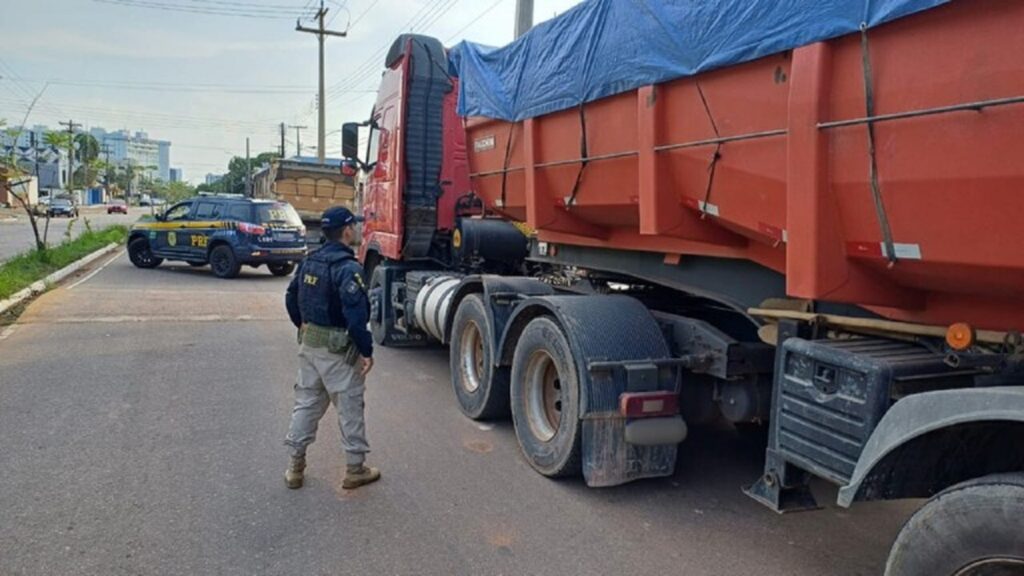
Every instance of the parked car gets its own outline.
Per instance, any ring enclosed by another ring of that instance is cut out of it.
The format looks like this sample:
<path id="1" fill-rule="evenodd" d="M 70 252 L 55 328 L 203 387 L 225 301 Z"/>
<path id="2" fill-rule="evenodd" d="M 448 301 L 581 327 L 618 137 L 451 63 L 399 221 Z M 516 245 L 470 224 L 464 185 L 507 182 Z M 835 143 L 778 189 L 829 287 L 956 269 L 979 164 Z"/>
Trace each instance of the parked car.
<path id="1" fill-rule="evenodd" d="M 77 218 L 79 215 L 78 207 L 70 200 L 65 198 L 59 198 L 51 201 L 48 210 L 48 216 L 52 217 L 63 216 L 71 218 Z"/>
<path id="2" fill-rule="evenodd" d="M 33 211 L 36 216 L 47 216 L 49 208 L 50 200 L 49 196 L 44 196 L 39 198 L 38 203 L 33 207 Z"/>
<path id="3" fill-rule="evenodd" d="M 113 200 L 108 204 L 107 209 L 107 214 L 121 213 L 127 215 L 128 213 L 128 207 L 126 203 L 122 200 Z"/>
<path id="4" fill-rule="evenodd" d="M 222 278 L 232 278 L 238 275 L 241 267 L 247 265 L 255 268 L 264 265 L 276 276 L 285 276 L 293 272 L 296 264 L 305 257 L 307 249 L 305 238 L 306 229 L 294 208 L 289 203 L 240 197 L 220 197 L 200 196 L 177 204 L 149 220 L 142 220 L 133 225 L 129 234 L 128 251 L 131 262 L 139 268 L 154 268 L 166 260 L 183 261 L 194 267 L 209 265 L 214 274 Z"/>

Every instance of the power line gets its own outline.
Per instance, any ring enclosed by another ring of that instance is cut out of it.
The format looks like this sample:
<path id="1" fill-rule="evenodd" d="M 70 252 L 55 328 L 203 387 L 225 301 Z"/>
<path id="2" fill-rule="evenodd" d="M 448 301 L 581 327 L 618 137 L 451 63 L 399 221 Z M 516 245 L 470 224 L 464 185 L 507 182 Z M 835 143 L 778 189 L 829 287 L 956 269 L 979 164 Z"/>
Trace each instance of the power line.
<path id="1" fill-rule="evenodd" d="M 390 46 L 391 41 L 382 45 L 361 63 L 344 79 L 332 86 L 328 91 L 331 95 L 335 96 L 346 88 L 354 86 L 358 84 L 374 71 L 378 69 L 380 59 Z M 409 28 L 411 24 L 418 21 L 426 12 L 434 10 L 438 5 L 447 0 L 431 0 L 413 15 L 399 30 L 400 31 Z M 332 97 L 328 97 L 329 102 Z"/>
<path id="2" fill-rule="evenodd" d="M 349 29 L 355 26 L 364 16 L 370 12 L 370 10 L 381 0 L 373 0 L 362 12 L 351 21 L 349 25 Z"/>
<path id="3" fill-rule="evenodd" d="M 121 109 L 114 109 L 83 105 L 61 104 L 86 115 L 91 112 L 100 113 L 109 113 L 127 117 L 136 117 L 146 119 L 183 121 L 190 121 L 229 126 L 241 126 L 255 128 L 260 128 L 266 125 L 263 121 L 235 120 L 195 116 L 180 114 L 172 114 Z M 14 102 L 20 104 L 25 102 Z"/>
<path id="4" fill-rule="evenodd" d="M 379 70 L 379 58 L 391 45 L 387 44 L 382 46 L 363 63 L 356 71 L 352 73 L 346 81 L 337 85 L 327 100 L 331 101 L 344 93 L 360 91 L 352 88 L 372 76 Z M 409 20 L 402 28 L 414 31 L 419 28 L 421 32 L 431 26 L 453 8 L 460 0 L 439 0 L 432 5 L 428 5 Z"/>
<path id="5" fill-rule="evenodd" d="M 288 19 L 308 16 L 308 12 L 296 8 L 288 10 L 272 9 L 264 9 L 259 7 L 235 8 L 176 4 L 151 0 L 91 0 L 94 2 L 128 7 L 143 8 L 175 12 L 223 16 L 233 16 L 249 18 L 276 19 Z"/>
<path id="6" fill-rule="evenodd" d="M 495 8 L 502 3 L 503 0 L 496 0 L 482 12 L 453 34 L 443 41 L 447 44 L 475 24 Z"/>
<path id="7" fill-rule="evenodd" d="M 51 85 L 81 87 L 104 88 L 110 88 L 122 90 L 141 90 L 171 92 L 202 93 L 260 94 L 274 95 L 301 94 L 308 93 L 312 88 L 306 87 L 235 87 L 228 85 L 215 86 L 170 84 L 152 83 L 86 81 L 70 80 L 50 80 Z M 38 79 L 30 82 L 41 83 Z"/>

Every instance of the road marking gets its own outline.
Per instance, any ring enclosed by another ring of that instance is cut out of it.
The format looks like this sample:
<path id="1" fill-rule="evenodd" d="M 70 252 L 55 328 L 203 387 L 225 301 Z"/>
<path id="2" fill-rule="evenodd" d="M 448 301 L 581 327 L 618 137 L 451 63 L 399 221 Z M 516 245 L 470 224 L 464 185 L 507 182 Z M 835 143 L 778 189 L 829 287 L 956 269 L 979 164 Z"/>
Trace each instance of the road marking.
<path id="1" fill-rule="evenodd" d="M 2 331 L 0 331 L 0 341 L 4 340 L 11 336 L 15 331 L 18 325 L 10 325 Z"/>
<path id="2" fill-rule="evenodd" d="M 249 315 L 228 316 L 212 314 L 210 315 L 168 316 L 169 315 L 148 316 L 130 315 L 86 317 L 67 316 L 47 321 L 32 321 L 36 324 L 69 324 L 92 323 L 150 323 L 154 322 L 175 323 L 183 323 L 194 322 L 198 323 L 215 322 L 225 322 L 238 321 L 243 322 L 266 321 L 287 321 L 287 318 L 269 317 L 256 317 Z"/>
<path id="3" fill-rule="evenodd" d="M 118 252 L 112 257 L 96 269 L 77 281 L 70 285 L 67 289 L 71 290 L 90 279 L 101 271 L 111 263 L 120 257 L 124 252 L 123 250 Z"/>

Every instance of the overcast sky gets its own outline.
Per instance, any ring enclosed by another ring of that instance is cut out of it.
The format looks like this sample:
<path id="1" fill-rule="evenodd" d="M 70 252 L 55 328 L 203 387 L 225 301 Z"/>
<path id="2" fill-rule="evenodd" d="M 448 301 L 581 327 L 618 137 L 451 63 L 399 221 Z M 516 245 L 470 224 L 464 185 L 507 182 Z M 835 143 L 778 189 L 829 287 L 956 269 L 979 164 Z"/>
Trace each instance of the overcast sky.
<path id="1" fill-rule="evenodd" d="M 0 117 L 10 125 L 20 124 L 31 98 L 50 82 L 26 124 L 51 125 L 71 119 L 85 126 L 148 131 L 150 137 L 172 141 L 171 166 L 183 168 L 185 179 L 198 184 L 208 172 L 223 173 L 231 155 L 244 155 L 246 135 L 251 137 L 253 153 L 279 149 L 279 123 L 307 125 L 301 136 L 303 147 L 316 145 L 316 79 L 317 43 L 314 35 L 295 32 L 295 16 L 320 0 L 0 0 L 3 24 L 0 34 Z M 336 131 L 344 121 L 365 119 L 369 115 L 387 47 L 398 33 L 411 30 L 434 36 L 450 46 L 463 39 L 499 46 L 512 41 L 515 0 L 331 0 L 328 4 L 332 30 L 350 28 L 348 37 L 327 39 L 327 131 Z M 563 12 L 580 0 L 535 0 L 536 23 Z M 340 155 L 340 133 L 327 136 L 328 155 Z M 295 154 L 295 129 L 287 130 L 287 154 Z M 210 14 L 223 11 L 233 15 Z"/>

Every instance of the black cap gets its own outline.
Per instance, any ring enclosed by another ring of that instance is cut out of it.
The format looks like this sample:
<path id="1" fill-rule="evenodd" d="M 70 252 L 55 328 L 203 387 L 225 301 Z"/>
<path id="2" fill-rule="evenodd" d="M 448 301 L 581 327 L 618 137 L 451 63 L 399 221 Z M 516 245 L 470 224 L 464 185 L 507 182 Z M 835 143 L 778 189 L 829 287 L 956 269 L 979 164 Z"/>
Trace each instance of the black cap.
<path id="1" fill-rule="evenodd" d="M 363 217 L 355 216 L 348 208 L 341 206 L 336 206 L 327 209 L 322 213 L 321 226 L 322 229 L 339 229 L 352 224 L 363 221 Z"/>

